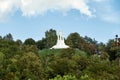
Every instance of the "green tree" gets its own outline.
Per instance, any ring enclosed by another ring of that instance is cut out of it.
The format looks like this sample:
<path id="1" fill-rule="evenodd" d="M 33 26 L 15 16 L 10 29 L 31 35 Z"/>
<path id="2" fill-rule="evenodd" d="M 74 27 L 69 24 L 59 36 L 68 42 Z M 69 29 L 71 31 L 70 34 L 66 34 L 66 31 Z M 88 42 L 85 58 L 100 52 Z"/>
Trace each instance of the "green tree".
<path id="1" fill-rule="evenodd" d="M 10 33 L 8 34 L 7 35 L 3 37 L 3 39 L 9 41 L 13 41 L 12 33 L 11 35 Z"/>
<path id="2" fill-rule="evenodd" d="M 45 38 L 41 38 L 43 39 L 36 42 L 37 48 L 41 50 L 44 49 L 45 49 L 46 45 L 46 39 Z"/>
<path id="3" fill-rule="evenodd" d="M 35 54 L 35 53 L 30 52 L 28 53 L 23 54 L 23 55 L 19 60 L 17 63 L 17 65 L 19 69 L 20 75 L 19 73 L 20 79 L 21 80 L 26 80 L 30 79 L 35 80 L 44 80 L 44 78 L 45 78 L 43 69 L 40 58 L 36 55 Z"/>
<path id="4" fill-rule="evenodd" d="M 2 36 L 0 36 L 0 41 L 2 38 Z"/>
<path id="5" fill-rule="evenodd" d="M 94 39 L 89 38 L 91 37 L 86 36 L 83 38 L 85 42 L 84 47 L 84 51 L 88 53 L 88 55 L 94 54 L 98 53 L 95 51 L 98 51 L 97 45 L 97 41 Z"/>
<path id="6" fill-rule="evenodd" d="M 55 78 L 51 79 L 48 80 L 76 80 L 78 79 L 74 76 L 70 75 L 64 75 L 63 77 L 59 75 L 58 74 Z"/>
<path id="7" fill-rule="evenodd" d="M 2 63 L 4 58 L 4 55 L 1 51 L 0 53 L 0 65 Z"/>
<path id="8" fill-rule="evenodd" d="M 36 45 L 23 45 L 21 49 L 22 52 L 25 53 L 32 52 L 37 54 L 38 52 L 38 47 L 37 49 Z"/>
<path id="9" fill-rule="evenodd" d="M 99 51 L 104 52 L 106 52 L 106 45 L 103 43 L 101 42 L 97 44 L 96 49 L 97 47 L 97 52 L 95 53 L 99 53 Z"/>
<path id="10" fill-rule="evenodd" d="M 0 52 L 2 52 L 5 56 L 5 58 L 10 58 L 17 54 L 18 54 L 19 48 L 15 42 L 13 41 L 0 40 Z"/>
<path id="11" fill-rule="evenodd" d="M 85 36 L 84 39 L 86 42 L 86 43 L 97 44 L 97 41 L 94 39 L 89 38 L 91 37 Z"/>
<path id="12" fill-rule="evenodd" d="M 88 44 L 84 44 L 86 45 L 84 49 L 85 51 L 85 53 L 86 51 L 88 55 L 91 55 L 96 54 L 96 45 L 95 44 L 91 44 L 87 43 Z"/>
<path id="13" fill-rule="evenodd" d="M 81 76 L 80 80 L 96 80 L 90 77 L 86 74 L 82 76 Z"/>
<path id="14" fill-rule="evenodd" d="M 56 31 L 52 29 L 50 29 L 50 30 L 45 32 L 46 44 L 46 48 L 50 48 L 56 44 L 57 40 L 57 38 Z"/>
<path id="15" fill-rule="evenodd" d="M 23 45 L 22 41 L 18 39 L 16 42 L 16 43 L 18 46 L 21 51 Z"/>
<path id="16" fill-rule="evenodd" d="M 19 39 L 17 39 L 16 42 L 16 44 L 21 45 L 23 44 L 21 40 Z"/>
<path id="17" fill-rule="evenodd" d="M 79 53 L 77 52 L 76 54 L 72 56 L 72 61 L 76 62 L 75 63 L 74 67 L 72 68 L 75 69 L 71 72 L 78 78 L 80 78 L 80 77 L 83 73 L 83 72 L 86 68 L 89 63 L 88 64 L 88 59 L 86 55 L 85 54 L 81 54 L 81 52 Z"/>
<path id="18" fill-rule="evenodd" d="M 35 40 L 31 38 L 29 38 L 25 40 L 24 44 L 27 45 L 35 45 Z"/>
<path id="19" fill-rule="evenodd" d="M 101 55 L 101 59 L 108 60 L 109 60 L 109 56 L 108 53 L 104 52 L 102 52 Z"/>
<path id="20" fill-rule="evenodd" d="M 76 31 L 75 33 L 71 33 L 67 38 L 66 43 L 68 45 L 72 48 L 83 49 L 83 45 L 82 44 L 84 43 L 84 39 L 83 41 L 82 37 L 80 37 L 80 36 Z"/>
<path id="21" fill-rule="evenodd" d="M 114 40 L 112 39 L 110 40 L 109 40 L 106 46 L 106 50 L 108 54 L 109 52 L 110 58 L 110 60 L 114 60 L 118 57 L 116 57 L 117 52 L 117 48 Z"/>

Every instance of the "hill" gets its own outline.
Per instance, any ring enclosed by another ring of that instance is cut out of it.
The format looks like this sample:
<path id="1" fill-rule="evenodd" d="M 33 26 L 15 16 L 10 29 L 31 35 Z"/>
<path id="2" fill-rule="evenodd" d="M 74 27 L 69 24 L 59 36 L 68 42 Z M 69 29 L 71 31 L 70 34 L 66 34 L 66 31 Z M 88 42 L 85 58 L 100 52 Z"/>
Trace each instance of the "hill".
<path id="1" fill-rule="evenodd" d="M 69 49 L 49 49 L 39 50 L 38 54 L 39 52 L 39 55 L 47 55 L 56 54 L 60 54 L 65 52 L 69 53 L 73 53 L 81 55 L 87 55 L 87 53 L 83 51 L 77 49 L 73 49 L 67 48 Z"/>

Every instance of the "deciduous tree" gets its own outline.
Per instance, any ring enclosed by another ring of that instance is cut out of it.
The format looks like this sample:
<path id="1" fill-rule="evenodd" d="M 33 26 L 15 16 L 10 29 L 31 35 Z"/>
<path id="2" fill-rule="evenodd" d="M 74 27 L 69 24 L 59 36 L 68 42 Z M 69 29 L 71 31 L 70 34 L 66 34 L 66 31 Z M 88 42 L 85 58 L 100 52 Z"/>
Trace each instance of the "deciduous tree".
<path id="1" fill-rule="evenodd" d="M 25 40 L 24 44 L 27 45 L 35 45 L 35 40 L 31 38 L 29 38 Z"/>
<path id="2" fill-rule="evenodd" d="M 57 40 L 57 35 L 55 30 L 51 29 L 50 30 L 45 32 L 46 44 L 46 48 L 50 48 L 56 44 Z"/>

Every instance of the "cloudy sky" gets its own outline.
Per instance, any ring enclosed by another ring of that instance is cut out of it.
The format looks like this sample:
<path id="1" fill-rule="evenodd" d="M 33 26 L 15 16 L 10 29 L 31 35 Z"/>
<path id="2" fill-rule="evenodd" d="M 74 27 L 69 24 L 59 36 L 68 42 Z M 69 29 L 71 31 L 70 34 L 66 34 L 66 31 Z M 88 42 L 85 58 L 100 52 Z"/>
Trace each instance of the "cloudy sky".
<path id="1" fill-rule="evenodd" d="M 88 36 L 92 38 L 94 38 L 98 41 L 106 43 L 109 39 L 113 39 L 117 33 L 120 37 L 120 0 L 0 0 L 0 35 L 3 36 L 7 34 L 7 33 L 11 33 L 16 41 L 16 39 L 19 39 L 24 40 L 28 38 L 32 38 L 36 40 L 40 40 L 44 35 L 45 31 L 50 29 L 52 28 L 58 31 L 61 30 L 63 31 L 66 37 L 71 33 L 73 32 L 77 32 L 82 36 Z"/>

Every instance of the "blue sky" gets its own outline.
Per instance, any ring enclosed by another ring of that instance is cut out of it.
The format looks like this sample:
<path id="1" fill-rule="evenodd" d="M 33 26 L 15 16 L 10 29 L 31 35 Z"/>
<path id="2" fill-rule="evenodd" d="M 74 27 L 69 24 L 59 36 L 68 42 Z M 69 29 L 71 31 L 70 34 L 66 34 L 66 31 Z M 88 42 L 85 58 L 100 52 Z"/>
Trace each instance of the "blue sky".
<path id="1" fill-rule="evenodd" d="M 19 39 L 23 40 L 23 41 L 28 38 L 32 38 L 36 40 L 36 41 L 41 39 L 45 35 L 45 31 L 46 31 L 52 28 L 58 31 L 61 30 L 63 31 L 66 37 L 71 33 L 73 32 L 77 32 L 82 36 L 88 36 L 92 38 L 95 38 L 97 41 L 106 43 L 109 39 L 113 39 L 117 33 L 120 37 L 120 8 L 119 3 L 120 5 L 120 0 L 0 0 L 0 34 L 1 36 L 5 36 L 6 34 L 11 33 L 13 36 L 14 40 Z"/>

